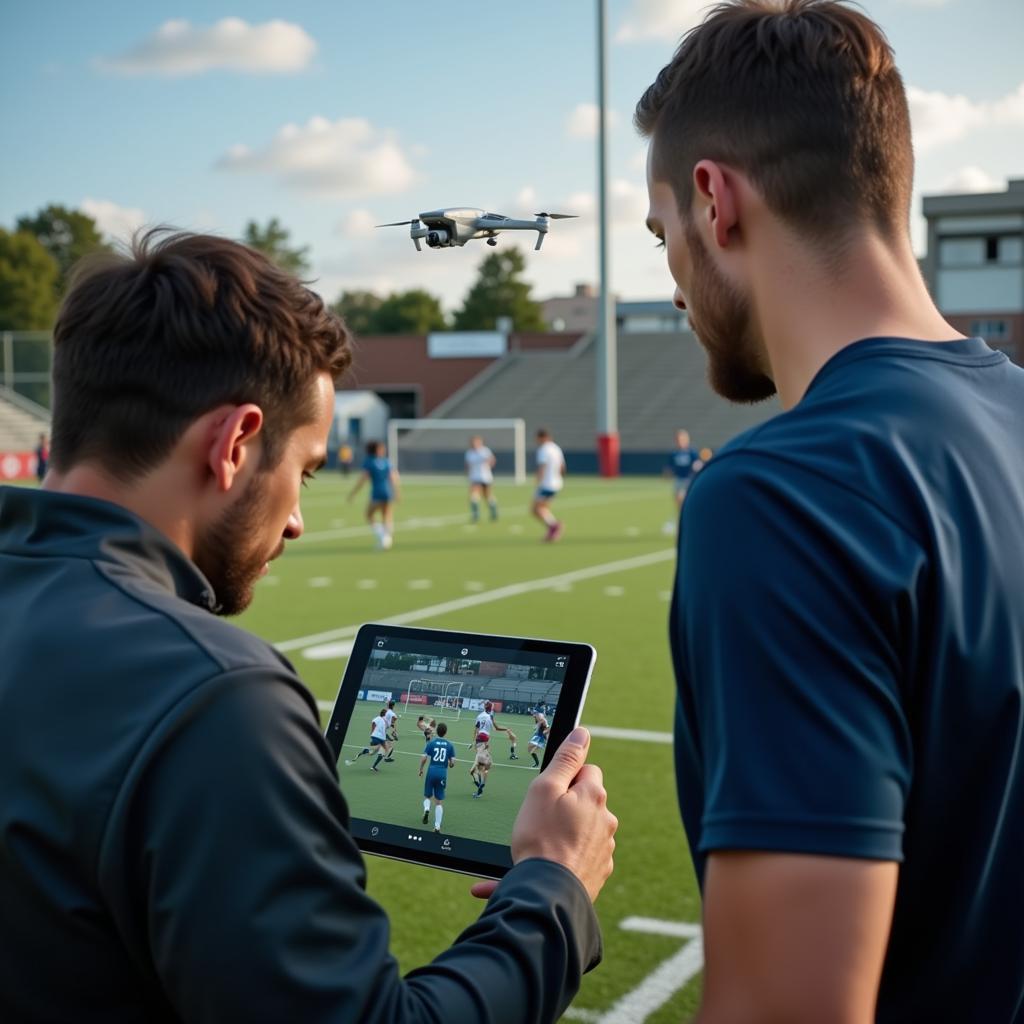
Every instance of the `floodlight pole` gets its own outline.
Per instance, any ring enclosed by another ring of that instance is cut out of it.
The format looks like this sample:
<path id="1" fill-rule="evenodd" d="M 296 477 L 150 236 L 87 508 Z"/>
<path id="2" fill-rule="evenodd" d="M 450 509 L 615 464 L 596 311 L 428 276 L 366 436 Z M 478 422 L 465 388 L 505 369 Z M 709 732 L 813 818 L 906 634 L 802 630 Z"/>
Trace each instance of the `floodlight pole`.
<path id="1" fill-rule="evenodd" d="M 597 398 L 598 460 L 600 475 L 615 478 L 619 473 L 619 444 L 617 406 L 617 343 L 614 298 L 610 286 L 608 268 L 608 195 L 606 165 L 607 151 L 606 73 L 607 60 L 606 45 L 606 0 L 596 0 L 597 11 L 598 93 L 598 148 L 599 282 L 600 292 L 597 337 Z"/>

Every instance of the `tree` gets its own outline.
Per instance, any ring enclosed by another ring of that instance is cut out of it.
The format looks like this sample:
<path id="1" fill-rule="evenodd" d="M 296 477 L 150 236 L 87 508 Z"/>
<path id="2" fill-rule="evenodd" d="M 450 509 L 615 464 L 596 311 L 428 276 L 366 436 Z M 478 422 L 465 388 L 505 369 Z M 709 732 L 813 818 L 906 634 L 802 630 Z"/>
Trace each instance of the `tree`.
<path id="1" fill-rule="evenodd" d="M 307 275 L 310 269 L 308 257 L 309 246 L 295 247 L 290 246 L 290 232 L 274 217 L 269 220 L 264 228 L 259 226 L 256 221 L 249 221 L 244 230 L 243 243 L 261 252 L 279 267 L 299 277 Z"/>
<path id="2" fill-rule="evenodd" d="M 334 311 L 342 317 L 351 331 L 357 335 L 368 335 L 373 333 L 373 319 L 382 304 L 382 299 L 373 292 L 361 290 L 343 291 L 333 306 Z"/>
<path id="3" fill-rule="evenodd" d="M 513 247 L 488 255 L 481 263 L 476 281 L 467 293 L 462 309 L 456 313 L 454 325 L 456 330 L 494 330 L 497 317 L 511 317 L 515 331 L 543 331 L 545 326 L 540 306 L 530 296 L 530 285 L 520 278 L 525 268 L 525 259 L 518 248 Z"/>
<path id="4" fill-rule="evenodd" d="M 58 271 L 54 290 L 55 296 L 59 299 L 65 291 L 70 270 L 77 260 L 91 252 L 110 249 L 109 245 L 105 242 L 93 218 L 79 210 L 70 210 L 62 205 L 50 204 L 33 216 L 23 216 L 17 220 L 17 232 L 30 232 L 55 261 Z"/>
<path id="5" fill-rule="evenodd" d="M 381 304 L 372 319 L 372 330 L 368 333 L 383 334 L 425 334 L 446 329 L 447 325 L 439 299 L 422 289 L 414 289 L 389 295 Z"/>
<path id="6" fill-rule="evenodd" d="M 55 259 L 32 233 L 22 230 L 12 233 L 0 228 L 0 330 L 46 330 L 53 325 L 57 308 L 58 265 Z"/>

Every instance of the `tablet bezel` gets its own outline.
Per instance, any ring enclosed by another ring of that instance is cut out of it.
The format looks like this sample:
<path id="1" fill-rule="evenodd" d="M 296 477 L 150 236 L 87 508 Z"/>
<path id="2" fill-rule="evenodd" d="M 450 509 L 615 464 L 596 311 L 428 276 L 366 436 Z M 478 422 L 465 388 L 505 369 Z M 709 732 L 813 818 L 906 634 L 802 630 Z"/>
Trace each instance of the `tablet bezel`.
<path id="1" fill-rule="evenodd" d="M 383 634 L 389 637 L 478 648 L 512 649 L 532 653 L 567 655 L 568 661 L 540 770 L 546 769 L 555 750 L 579 722 L 597 655 L 593 645 L 578 642 L 371 623 L 359 627 L 340 685 L 334 708 L 325 731 L 325 738 L 334 756 L 343 785 L 343 773 L 340 767 L 342 745 L 354 711 L 358 691 L 372 651 L 374 638 Z M 362 824 L 371 825 L 367 819 L 352 817 L 349 828 L 359 848 L 366 853 L 486 878 L 501 879 L 512 866 L 510 849 L 506 844 L 507 864 L 496 864 L 433 848 L 435 837 L 431 830 L 409 826 L 409 832 L 421 834 L 424 848 L 416 849 L 364 835 Z"/>

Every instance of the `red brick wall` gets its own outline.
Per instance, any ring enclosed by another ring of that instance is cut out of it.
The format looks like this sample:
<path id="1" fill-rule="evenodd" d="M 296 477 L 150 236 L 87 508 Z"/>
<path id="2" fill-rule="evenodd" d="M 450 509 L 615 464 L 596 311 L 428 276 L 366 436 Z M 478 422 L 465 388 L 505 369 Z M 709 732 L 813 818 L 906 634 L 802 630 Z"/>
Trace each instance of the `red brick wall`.
<path id="1" fill-rule="evenodd" d="M 352 366 L 341 383 L 341 390 L 417 390 L 420 394 L 420 415 L 426 415 L 496 360 L 488 357 L 431 359 L 427 356 L 427 336 L 389 335 L 357 338 Z M 509 347 L 513 350 L 567 349 L 580 338 L 578 334 L 557 333 L 543 334 L 511 335 Z"/>

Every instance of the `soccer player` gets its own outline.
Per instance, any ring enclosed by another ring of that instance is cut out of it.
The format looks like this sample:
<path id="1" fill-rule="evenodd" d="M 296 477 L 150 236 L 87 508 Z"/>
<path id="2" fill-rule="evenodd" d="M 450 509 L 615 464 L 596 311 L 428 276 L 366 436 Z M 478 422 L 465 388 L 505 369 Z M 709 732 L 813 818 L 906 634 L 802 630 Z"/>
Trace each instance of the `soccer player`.
<path id="1" fill-rule="evenodd" d="M 400 498 L 400 479 L 397 471 L 386 456 L 386 446 L 380 441 L 372 441 L 367 444 L 367 454 L 362 467 L 363 471 L 348 497 L 349 502 L 366 482 L 370 482 L 371 493 L 365 516 L 377 540 L 377 547 L 385 551 L 393 546 L 393 515 L 392 504 Z M 379 516 L 379 522 L 374 518 Z"/>
<path id="2" fill-rule="evenodd" d="M 382 708 L 379 715 L 372 719 L 369 745 L 361 750 L 354 759 L 344 761 L 347 765 L 351 765 L 362 756 L 376 751 L 377 756 L 371 767 L 372 772 L 379 772 L 378 766 L 385 757 L 387 750 L 387 731 L 386 708 Z"/>
<path id="3" fill-rule="evenodd" d="M 649 139 L 647 225 L 663 244 L 675 299 L 708 354 L 710 383 L 725 399 L 752 403 L 777 393 L 783 412 L 733 440 L 699 473 L 685 502 L 669 634 L 678 693 L 674 745 L 679 802 L 703 899 L 705 970 L 700 1021 L 1021 1021 L 1024 1007 L 1024 515 L 1024 371 L 979 338 L 965 338 L 938 311 L 920 272 L 909 234 L 914 157 L 909 105 L 889 41 L 861 7 L 827 0 L 738 0 L 720 4 L 688 34 L 636 107 L 636 124 Z"/>
<path id="4" fill-rule="evenodd" d="M 496 458 L 491 450 L 484 445 L 481 436 L 473 436 L 470 441 L 470 447 L 465 454 L 465 465 L 469 483 L 471 519 L 473 523 L 479 522 L 480 501 L 481 496 L 488 502 L 491 522 L 498 519 L 498 504 L 492 492 L 493 482 L 493 468 L 496 462 Z"/>
<path id="5" fill-rule="evenodd" d="M 546 716 L 540 712 L 535 712 L 533 716 L 535 723 L 534 733 L 529 742 L 528 747 L 528 752 L 531 756 L 534 763 L 534 767 L 540 768 L 540 762 L 536 753 L 538 750 L 542 751 L 546 748 L 548 728 L 549 728 Z"/>
<path id="6" fill-rule="evenodd" d="M 437 724 L 435 719 L 428 719 L 423 715 L 417 717 L 416 728 L 422 732 L 424 736 L 424 741 L 429 742 L 433 737 Z"/>
<path id="7" fill-rule="evenodd" d="M 563 487 L 566 468 L 563 451 L 554 441 L 549 431 L 545 428 L 540 428 L 536 435 L 538 446 L 536 453 L 536 476 L 537 486 L 531 507 L 532 514 L 542 522 L 547 529 L 544 541 L 554 542 L 561 536 L 564 526 L 550 510 L 550 503 Z"/>
<path id="8" fill-rule="evenodd" d="M 427 772 L 424 787 L 423 816 L 422 823 L 427 824 L 432 798 L 434 802 L 435 820 L 434 833 L 440 832 L 443 815 L 443 801 L 446 789 L 448 768 L 454 768 L 456 761 L 456 750 L 453 744 L 446 739 L 447 723 L 441 722 L 437 727 L 437 738 L 427 741 L 419 768 L 419 777 L 423 777 L 425 768 Z"/>
<path id="9" fill-rule="evenodd" d="M 673 476 L 674 486 L 674 498 L 677 510 L 681 509 L 691 482 L 696 474 L 703 466 L 700 453 L 692 447 L 689 433 L 684 428 L 676 431 L 676 447 L 669 458 L 663 474 Z"/>
<path id="10" fill-rule="evenodd" d="M 397 721 L 399 716 L 394 710 L 395 700 L 390 700 L 384 713 L 387 725 L 386 730 L 387 745 L 385 761 L 394 762 L 393 751 L 395 742 L 398 740 Z"/>

